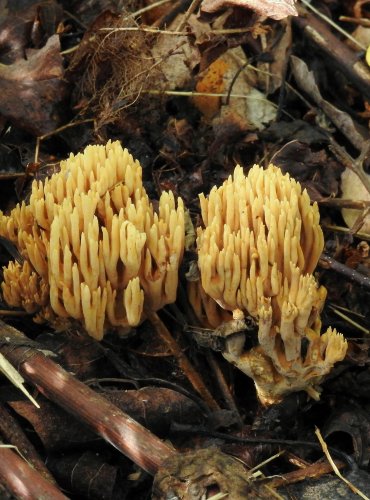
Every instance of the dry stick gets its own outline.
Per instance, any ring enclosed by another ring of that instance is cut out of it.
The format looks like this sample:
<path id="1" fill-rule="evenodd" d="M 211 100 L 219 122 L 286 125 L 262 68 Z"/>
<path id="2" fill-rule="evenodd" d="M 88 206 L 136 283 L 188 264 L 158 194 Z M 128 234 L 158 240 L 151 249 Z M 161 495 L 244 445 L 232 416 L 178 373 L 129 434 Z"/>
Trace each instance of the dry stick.
<path id="1" fill-rule="evenodd" d="M 34 469 L 16 453 L 8 447 L 4 447 L 0 444 L 0 482 L 17 498 L 31 500 L 67 500 L 66 496 L 62 494 L 56 486 L 45 479 L 39 472 Z"/>
<path id="2" fill-rule="evenodd" d="M 324 222 L 321 225 L 321 227 L 332 231 L 346 234 L 350 234 L 359 239 L 370 241 L 370 235 L 369 233 L 357 232 L 356 234 L 352 234 L 352 232 L 350 228 L 339 226 L 337 226 L 333 224 L 328 224 Z"/>
<path id="3" fill-rule="evenodd" d="M 289 472 L 283 475 L 274 476 L 274 477 L 266 479 L 269 485 L 276 488 L 281 486 L 285 486 L 305 480 L 309 478 L 313 478 L 317 479 L 323 475 L 332 472 L 332 467 L 329 463 L 325 462 L 317 462 L 303 468 Z M 345 464 L 339 461 L 335 461 L 338 468 L 344 468 Z"/>
<path id="4" fill-rule="evenodd" d="M 317 9 L 306 0 L 301 0 L 301 1 L 306 7 L 307 8 L 312 11 L 319 17 L 327 23 L 344 36 L 350 40 L 353 44 L 357 45 L 360 50 L 366 50 L 367 47 L 362 44 L 358 40 L 332 20 L 324 14 L 319 10 Z"/>
<path id="5" fill-rule="evenodd" d="M 125 21 L 138 16 L 149 11 L 166 3 L 172 2 L 172 0 L 159 0 L 159 1 L 152 3 L 149 5 L 129 14 L 129 15 L 123 18 L 122 21 Z"/>
<path id="6" fill-rule="evenodd" d="M 243 422 L 241 418 L 240 414 L 227 384 L 224 376 L 221 369 L 217 362 L 213 353 L 208 349 L 206 353 L 206 358 L 208 363 L 212 369 L 217 379 L 218 384 L 226 401 L 225 401 L 228 407 L 234 414 L 237 419 L 237 423 L 241 429 Z"/>
<path id="7" fill-rule="evenodd" d="M 188 20 L 193 13 L 200 4 L 202 0 L 193 0 L 191 4 L 187 10 L 183 18 L 179 24 L 177 28 L 177 31 L 181 31 L 185 26 Z"/>
<path id="8" fill-rule="evenodd" d="M 170 349 L 172 354 L 176 359 L 180 367 L 194 388 L 200 395 L 212 410 L 218 411 L 220 407 L 214 399 L 206 386 L 200 376 L 190 362 L 178 344 L 159 317 L 156 312 L 147 312 L 147 317 L 154 327 L 157 333 L 160 337 Z"/>
<path id="9" fill-rule="evenodd" d="M 315 44 L 338 68 L 341 71 L 356 85 L 360 92 L 370 99 L 370 70 L 365 64 L 358 59 L 358 55 L 330 31 L 325 23 L 321 21 L 314 15 L 308 12 L 304 9 L 300 9 L 301 16 L 293 18 L 293 22 L 301 29 L 307 38 Z"/>
<path id="10" fill-rule="evenodd" d="M 213 353 L 210 349 L 207 349 L 206 354 L 206 358 L 209 365 L 213 371 L 217 380 L 219 388 L 229 410 L 233 412 L 237 419 L 239 424 L 242 424 L 242 419 L 229 386 L 226 380 L 225 376 L 218 363 Z M 184 309 L 186 316 L 192 325 L 201 326 L 200 322 L 189 303 L 187 295 L 182 285 L 180 285 L 178 289 L 178 297 Z M 187 325 L 185 323 L 181 326 L 185 329 Z"/>
<path id="11" fill-rule="evenodd" d="M 325 198 L 317 200 L 318 204 L 323 206 L 327 206 L 340 209 L 343 208 L 350 208 L 359 210 L 363 210 L 369 208 L 370 208 L 370 200 L 364 200 L 362 201 L 345 199 L 333 198 Z"/>
<path id="12" fill-rule="evenodd" d="M 335 271 L 356 282 L 360 285 L 370 289 L 370 277 L 366 276 L 351 268 L 337 261 L 333 258 L 323 253 L 320 257 L 319 264 L 322 267 L 326 269 L 329 268 Z"/>
<path id="13" fill-rule="evenodd" d="M 340 16 L 339 19 L 339 21 L 349 22 L 355 24 L 360 25 L 364 27 L 370 27 L 370 20 L 365 18 L 358 18 L 346 16 Z"/>
<path id="14" fill-rule="evenodd" d="M 45 465 L 44 461 L 43 461 L 33 445 L 29 440 L 18 422 L 3 405 L 0 405 L 0 433 L 4 442 L 12 445 L 21 451 L 23 455 L 33 467 L 36 470 L 44 477 L 44 479 L 51 483 L 55 483 L 54 479 Z"/>
<path id="15" fill-rule="evenodd" d="M 370 194 L 370 181 L 369 176 L 365 173 L 363 168 L 363 164 L 365 160 L 369 154 L 370 148 L 370 140 L 363 143 L 360 154 L 356 159 L 352 158 L 343 147 L 342 147 L 332 138 L 330 138 L 330 149 L 334 154 L 343 164 L 347 168 L 353 171 L 360 179 L 364 186 Z"/>
<path id="16" fill-rule="evenodd" d="M 89 119 L 91 118 L 87 119 L 81 120 L 74 122 L 70 122 L 52 131 L 41 136 L 38 136 L 36 140 L 36 145 L 34 159 L 34 163 L 38 163 L 40 145 L 42 141 L 65 130 L 66 129 L 82 124 L 90 122 L 95 122 L 95 119 Z"/>
<path id="17" fill-rule="evenodd" d="M 0 351 L 19 371 L 26 380 L 36 386 L 41 393 L 87 425 L 95 432 L 150 474 L 154 475 L 164 460 L 176 455 L 176 451 L 114 405 L 85 385 L 37 350 L 21 346 L 19 342 L 27 342 L 27 337 L 14 328 L 0 321 Z"/>

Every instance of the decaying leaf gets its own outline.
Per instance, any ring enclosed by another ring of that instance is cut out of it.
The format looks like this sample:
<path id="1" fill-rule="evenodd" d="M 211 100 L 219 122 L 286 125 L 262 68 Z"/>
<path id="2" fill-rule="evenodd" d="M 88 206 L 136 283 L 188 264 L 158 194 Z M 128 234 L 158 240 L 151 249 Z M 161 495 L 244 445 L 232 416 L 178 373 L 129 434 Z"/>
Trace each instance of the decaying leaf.
<path id="1" fill-rule="evenodd" d="M 291 56 L 291 65 L 294 76 L 295 79 L 301 89 L 308 94 L 330 119 L 333 123 L 350 141 L 358 150 L 361 150 L 363 144 L 364 138 L 358 131 L 350 115 L 334 106 L 333 104 L 323 98 L 321 94 L 318 86 L 315 80 L 314 73 L 310 71 L 306 63 L 296 56 Z"/>
<path id="2" fill-rule="evenodd" d="M 196 90 L 202 92 L 230 94 L 230 99 L 222 97 L 197 96 L 194 100 L 195 104 L 202 112 L 206 118 L 212 118 L 219 112 L 217 119 L 217 126 L 225 120 L 233 119 L 239 121 L 243 129 L 256 129 L 261 130 L 276 117 L 276 108 L 267 98 L 265 94 L 252 86 L 246 69 L 247 59 L 240 46 L 227 51 L 213 63 L 209 67 L 202 79 L 197 83 Z"/>
<path id="3" fill-rule="evenodd" d="M 202 12 L 212 13 L 229 6 L 242 7 L 255 11 L 259 15 L 269 17 L 276 20 L 280 20 L 290 15 L 297 16 L 298 14 L 294 4 L 294 0 L 203 0 L 201 7 Z"/>
<path id="4" fill-rule="evenodd" d="M 58 107 L 66 95 L 66 84 L 63 80 L 63 60 L 60 54 L 60 44 L 58 35 L 53 35 L 48 40 L 45 46 L 38 50 L 30 49 L 26 51 L 27 59 L 21 60 L 9 65 L 0 65 L 0 114 L 6 117 L 14 124 L 34 135 L 41 135 L 51 131 L 58 127 L 61 119 Z"/>
<path id="5" fill-rule="evenodd" d="M 223 93 L 225 89 L 225 84 L 224 77 L 228 67 L 227 63 L 221 56 L 209 66 L 205 72 L 204 76 L 199 80 L 196 86 L 196 91 L 200 93 L 219 94 Z M 203 114 L 207 118 L 211 119 L 219 112 L 221 104 L 221 97 L 217 96 L 213 97 L 209 95 L 195 95 L 193 101 L 196 106 Z"/>
<path id="6" fill-rule="evenodd" d="M 266 63 L 259 63 L 258 67 L 263 70 L 259 77 L 259 80 L 264 80 L 264 85 L 262 88 L 266 89 L 267 94 L 271 94 L 281 87 L 282 83 L 284 80 L 284 76 L 289 59 L 289 53 L 292 43 L 292 31 L 291 20 L 288 19 L 276 24 L 276 36 L 278 37 L 278 41 L 273 47 L 271 53 L 273 60 L 270 64 Z"/>
<path id="7" fill-rule="evenodd" d="M 348 168 L 346 168 L 341 177 L 342 198 L 357 201 L 370 201 L 370 193 L 369 193 L 360 179 L 353 171 Z M 348 227 L 352 228 L 361 214 L 361 210 L 345 208 L 342 211 L 342 215 Z M 370 215 L 368 214 L 364 219 L 363 224 L 360 229 L 361 232 L 370 233 Z"/>
<path id="8" fill-rule="evenodd" d="M 152 54 L 156 61 L 160 63 L 160 69 L 164 78 L 162 83 L 156 80 L 156 84 L 163 86 L 165 90 L 171 90 L 185 88 L 189 84 L 192 79 L 192 72 L 195 66 L 200 63 L 200 56 L 199 49 L 193 42 L 192 37 L 179 35 L 170 36 L 167 34 L 161 34 L 158 37 L 152 49 Z M 187 21 L 197 40 L 205 35 L 210 29 L 208 24 L 199 22 L 195 15 L 191 15 Z M 183 21 L 185 15 L 178 15 L 175 19 L 168 27 L 169 30 L 175 30 L 177 25 Z"/>
<path id="9" fill-rule="evenodd" d="M 7 7 L 3 6 L 3 2 L 1 2 L 0 13 L 0 62 L 6 64 L 13 64 L 18 60 L 24 58 L 27 48 L 31 47 L 35 49 L 39 49 L 44 45 L 46 40 L 57 32 L 63 17 L 63 8 L 55 0 L 51 0 L 38 2 L 13 2 L 9 0 Z M 3 14 L 8 9 L 8 15 Z"/>

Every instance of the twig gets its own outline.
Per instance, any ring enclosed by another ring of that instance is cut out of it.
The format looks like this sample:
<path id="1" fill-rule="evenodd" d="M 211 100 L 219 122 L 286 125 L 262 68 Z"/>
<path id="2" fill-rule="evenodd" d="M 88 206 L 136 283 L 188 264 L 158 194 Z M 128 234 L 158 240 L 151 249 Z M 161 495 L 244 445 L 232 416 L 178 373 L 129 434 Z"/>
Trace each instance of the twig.
<path id="1" fill-rule="evenodd" d="M 48 481 L 37 471 L 32 467 L 8 446 L 0 445 L 0 482 L 5 485 L 8 490 L 14 494 L 14 498 L 36 500 L 36 499 L 51 500 L 68 500 L 54 484 Z"/>
<path id="2" fill-rule="evenodd" d="M 370 211 L 370 207 L 367 207 L 358 215 L 355 221 L 350 229 L 350 233 L 352 234 L 356 234 L 360 228 L 364 225 L 366 217 L 367 217 Z"/>
<path id="3" fill-rule="evenodd" d="M 347 38 L 361 49 L 366 51 L 367 47 L 366 47 L 357 40 L 349 33 L 332 20 L 317 9 L 311 4 L 306 0 L 301 0 L 302 3 L 309 9 L 314 12 L 314 13 Z"/>
<path id="4" fill-rule="evenodd" d="M 36 163 L 38 163 L 39 151 L 41 142 L 47 138 L 57 134 L 69 128 L 82 124 L 91 122 L 95 122 L 95 119 L 83 119 L 85 120 L 81 120 L 74 122 L 70 122 L 52 131 L 36 138 L 36 143 L 34 161 Z"/>
<path id="5" fill-rule="evenodd" d="M 6 358 L 0 351 L 0 372 L 7 377 L 9 381 L 23 393 L 32 403 L 36 408 L 41 408 L 37 402 L 24 386 L 24 379 L 20 374 Z"/>
<path id="6" fill-rule="evenodd" d="M 208 349 L 206 353 L 206 357 L 207 361 L 216 377 L 219 386 L 226 403 L 227 407 L 231 410 L 237 419 L 240 428 L 242 425 L 242 419 L 233 397 L 226 381 L 224 375 L 217 362 L 213 353 Z"/>
<path id="7" fill-rule="evenodd" d="M 57 484 L 47 468 L 44 462 L 36 450 L 33 444 L 31 443 L 18 422 L 2 403 L 0 406 L 0 433 L 4 441 L 11 444 L 18 449 L 22 450 L 22 457 L 27 457 L 28 463 L 42 475 L 49 482 Z"/>
<path id="8" fill-rule="evenodd" d="M 267 102 L 277 109 L 277 105 L 273 102 L 265 98 L 255 97 L 257 96 L 251 96 L 243 94 L 231 94 L 229 97 L 228 93 L 215 93 L 188 91 L 166 90 L 158 90 L 150 89 L 148 90 L 143 90 L 142 94 L 145 93 L 155 95 L 170 95 L 190 97 L 197 96 L 222 97 L 228 97 L 250 99 L 256 101 Z"/>
<path id="9" fill-rule="evenodd" d="M 365 160 L 368 156 L 370 149 L 370 140 L 366 141 L 361 148 L 360 155 L 355 159 L 350 156 L 345 149 L 338 144 L 331 136 L 330 138 L 330 149 L 343 164 L 347 168 L 356 174 L 369 194 L 370 196 L 370 178 L 365 172 L 363 166 Z M 369 212 L 369 207 L 367 206 L 358 216 L 353 226 L 349 231 L 349 234 L 356 234 L 363 224 L 366 217 Z"/>
<path id="10" fill-rule="evenodd" d="M 222 439 L 226 442 L 237 442 L 245 444 L 254 444 L 281 445 L 287 447 L 292 447 L 295 449 L 301 446 L 310 448 L 316 450 L 321 450 L 321 446 L 317 443 L 308 441 L 266 438 L 253 437 L 253 438 L 227 434 L 222 432 L 213 431 L 200 426 L 193 426 L 184 425 L 174 422 L 171 427 L 171 432 L 176 433 L 195 435 L 197 434 Z M 331 453 L 345 462 L 353 470 L 357 470 L 358 466 L 352 457 L 341 450 L 330 448 Z"/>
<path id="11" fill-rule="evenodd" d="M 184 36 L 193 36 L 196 34 L 194 32 L 189 30 L 185 31 L 165 30 L 158 28 L 137 26 L 135 27 L 103 27 L 98 30 L 101 31 L 115 32 L 124 31 L 137 31 L 149 33 L 158 34 Z M 246 33 L 251 31 L 251 28 L 232 28 L 228 29 L 211 29 L 209 32 L 210 35 L 228 35 Z M 60 53 L 63 55 L 69 53 L 77 49 L 79 45 L 75 46 Z"/>
<path id="12" fill-rule="evenodd" d="M 359 25 L 366 27 L 370 27 L 370 20 L 365 18 L 360 18 L 345 16 L 340 16 L 339 19 L 339 21 L 349 22 L 354 24 Z"/>
<path id="13" fill-rule="evenodd" d="M 181 31 L 185 26 L 188 20 L 193 13 L 200 4 L 202 0 L 192 0 L 192 1 L 184 16 L 179 24 L 177 28 L 177 31 Z"/>
<path id="14" fill-rule="evenodd" d="M 339 70 L 345 74 L 369 100 L 370 97 L 370 71 L 366 64 L 359 60 L 358 54 L 350 48 L 336 36 L 331 32 L 326 23 L 323 22 L 315 15 L 302 9 L 303 15 L 293 18 L 292 22 L 302 30 L 305 36 L 321 50 L 329 60 L 336 64 Z"/>
<path id="15" fill-rule="evenodd" d="M 160 34 L 170 35 L 189 36 L 193 34 L 191 32 L 179 31 L 162 30 L 158 28 L 142 27 L 138 26 L 136 27 L 119 27 L 115 28 L 111 27 L 103 27 L 98 30 L 101 31 L 115 32 L 126 31 L 136 31 L 149 33 Z"/>
<path id="16" fill-rule="evenodd" d="M 360 210 L 366 209 L 370 207 L 370 200 L 368 201 L 365 200 L 361 201 L 347 199 L 335 198 L 325 198 L 318 200 L 318 204 L 340 209 L 345 208 L 350 208 Z"/>
<path id="17" fill-rule="evenodd" d="M 320 258 L 319 263 L 320 266 L 326 269 L 330 268 L 331 269 L 356 282 L 360 285 L 370 289 L 370 277 L 364 275 L 355 270 L 350 268 L 344 264 L 339 262 L 330 256 L 323 253 Z"/>
<path id="18" fill-rule="evenodd" d="M 219 365 L 213 353 L 210 349 L 206 349 L 206 359 L 215 376 L 220 390 L 228 409 L 233 412 L 240 426 L 242 422 L 240 414 L 224 374 Z M 189 303 L 188 298 L 183 286 L 180 284 L 178 291 L 178 298 L 186 314 L 186 318 L 194 325 L 200 325 L 200 323 L 192 308 Z M 181 326 L 185 332 L 186 330 L 186 324 L 185 319 L 180 321 Z M 181 318 L 183 314 L 179 313 L 175 316 Z M 176 303 L 171 306 L 176 309 L 177 309 Z"/>
<path id="19" fill-rule="evenodd" d="M 367 157 L 369 153 L 370 149 L 370 140 L 363 143 L 359 156 L 355 159 L 351 157 L 343 147 L 341 147 L 331 136 L 330 141 L 330 149 L 335 155 L 343 164 L 347 168 L 353 171 L 360 179 L 364 186 L 370 195 L 370 179 L 368 175 L 364 172 L 363 165 L 364 161 Z"/>
<path id="20" fill-rule="evenodd" d="M 122 19 L 122 21 L 125 21 L 130 19 L 134 17 L 137 17 L 142 14 L 162 5 L 166 3 L 172 2 L 172 0 L 157 0 L 159 1 L 150 4 L 130 14 Z"/>
<path id="21" fill-rule="evenodd" d="M 0 309 L 0 316 L 8 316 L 17 317 L 30 316 L 31 314 L 26 311 L 22 310 L 16 310 Z"/>
<path id="22" fill-rule="evenodd" d="M 216 410 L 220 410 L 219 406 L 205 385 L 199 374 L 196 371 L 178 344 L 159 317 L 156 312 L 147 312 L 147 317 L 154 327 L 157 333 L 160 337 L 170 349 L 173 355 L 186 376 L 193 387 L 201 396 L 211 409 Z"/>
<path id="23" fill-rule="evenodd" d="M 23 346 L 22 342 L 27 343 L 27 338 L 19 331 L 0 320 L 0 351 L 13 365 L 17 366 L 19 371 L 26 380 L 37 387 L 41 393 L 87 425 L 95 432 L 153 476 L 164 461 L 175 455 L 176 451 L 122 411 L 116 406 L 81 382 L 47 357 L 41 352 L 28 346 Z"/>
<path id="24" fill-rule="evenodd" d="M 307 479 L 308 478 L 317 478 L 332 471 L 332 466 L 326 462 L 317 462 L 306 467 L 289 472 L 283 475 L 275 476 L 271 478 L 265 478 L 270 482 L 268 482 L 272 487 L 276 487 L 285 486 L 299 482 Z M 343 468 L 345 463 L 337 461 L 336 463 L 337 467 Z"/>
<path id="25" fill-rule="evenodd" d="M 352 234 L 351 230 L 348 228 L 335 225 L 331 224 L 328 224 L 324 222 L 321 224 L 323 228 L 333 231 L 346 234 Z M 353 234 L 354 237 L 369 241 L 370 241 L 370 234 L 366 233 L 358 232 L 355 234 Z"/>

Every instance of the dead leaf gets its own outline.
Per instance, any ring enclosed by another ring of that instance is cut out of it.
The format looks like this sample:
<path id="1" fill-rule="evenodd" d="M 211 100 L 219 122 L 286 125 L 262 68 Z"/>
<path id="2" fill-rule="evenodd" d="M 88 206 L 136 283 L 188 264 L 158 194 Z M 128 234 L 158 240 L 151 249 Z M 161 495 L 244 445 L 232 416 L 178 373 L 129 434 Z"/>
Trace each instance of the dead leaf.
<path id="1" fill-rule="evenodd" d="M 312 71 L 310 71 L 306 63 L 296 56 L 291 56 L 291 65 L 294 77 L 300 88 L 310 96 L 314 101 L 330 119 L 333 123 L 347 138 L 358 150 L 362 149 L 364 138 L 362 134 L 358 132 L 356 125 L 348 113 L 345 113 L 323 98 L 321 94 Z"/>
<path id="2" fill-rule="evenodd" d="M 279 30 L 277 34 L 278 38 L 278 42 L 274 46 L 271 53 L 273 58 L 273 62 L 269 64 L 267 63 L 258 63 L 259 68 L 267 70 L 268 74 L 261 73 L 260 78 L 265 85 L 264 87 L 268 95 L 269 94 L 273 93 L 280 88 L 284 80 L 284 76 L 289 59 L 289 54 L 292 44 L 292 33 L 291 20 L 289 19 L 276 25 Z"/>
<path id="3" fill-rule="evenodd" d="M 225 88 L 224 75 L 228 68 L 227 62 L 220 58 L 219 58 L 208 67 L 203 77 L 197 82 L 196 91 L 201 93 L 216 94 L 220 94 L 224 92 Z M 211 119 L 218 113 L 221 105 L 221 98 L 203 95 L 194 96 L 193 101 L 196 106 L 203 114 L 206 118 Z"/>
<path id="4" fill-rule="evenodd" d="M 346 168 L 342 175 L 341 180 L 342 198 L 357 201 L 370 201 L 370 194 L 358 176 L 353 171 L 348 168 Z M 348 227 L 351 229 L 362 212 L 361 210 L 342 208 L 342 215 Z M 366 233 L 370 233 L 370 215 L 367 215 L 364 220 L 363 224 L 360 231 Z"/>
<path id="5" fill-rule="evenodd" d="M 246 8 L 252 10 L 261 16 L 269 17 L 276 20 L 280 20 L 290 15 L 297 16 L 298 14 L 294 4 L 295 0 L 203 0 L 201 7 L 201 11 L 208 13 L 212 13 L 229 6 Z"/>
<path id="6" fill-rule="evenodd" d="M 295 139 L 287 143 L 272 156 L 271 163 L 281 168 L 284 173 L 288 173 L 298 181 L 308 190 L 311 200 L 316 201 L 320 201 L 324 198 L 333 196 L 338 194 L 340 174 L 342 170 L 341 165 L 328 155 L 325 149 L 318 149 L 317 143 L 312 147 L 305 143 Z"/>
<path id="7" fill-rule="evenodd" d="M 9 64 L 15 63 L 18 59 L 24 59 L 27 48 L 32 47 L 37 49 L 41 48 L 49 37 L 55 34 L 60 23 L 63 17 L 63 8 L 54 0 L 48 0 L 39 2 L 29 3 L 23 10 L 19 5 L 12 9 L 7 16 L 0 8 L 0 47 L 0 63 Z"/>
<path id="8" fill-rule="evenodd" d="M 276 108 L 267 98 L 265 94 L 250 85 L 249 77 L 246 66 L 247 60 L 241 46 L 229 50 L 209 66 L 202 79 L 198 81 L 196 88 L 197 92 L 230 94 L 230 99 L 208 96 L 197 96 L 194 100 L 195 104 L 207 119 L 217 116 L 217 126 L 232 115 L 232 122 L 238 121 L 243 124 L 241 128 L 245 130 L 255 129 L 263 130 L 267 124 L 276 118 Z"/>
<path id="9" fill-rule="evenodd" d="M 165 81 L 160 83 L 157 78 L 157 85 L 164 86 L 166 90 L 171 90 L 185 88 L 192 80 L 192 71 L 200 61 L 199 49 L 193 42 L 189 36 L 170 36 L 163 34 L 158 37 L 152 50 L 152 54 L 156 61 L 161 61 L 160 68 Z M 192 30 L 195 30 L 197 34 L 204 33 L 210 26 L 204 26 L 197 20 L 194 14 L 188 20 L 191 26 Z M 170 26 L 169 24 L 168 30 L 175 29 L 177 24 L 181 22 L 184 16 L 180 14 Z"/>
<path id="10" fill-rule="evenodd" d="M 66 94 L 66 84 L 63 80 L 63 60 L 60 54 L 60 43 L 58 35 L 53 35 L 48 40 L 45 46 L 39 50 L 29 49 L 26 53 L 28 59 L 22 59 L 10 65 L 0 65 L 0 85 L 1 89 L 0 100 L 0 114 L 9 119 L 12 123 L 36 136 L 44 134 L 53 130 L 61 124 L 61 118 L 58 108 Z"/>

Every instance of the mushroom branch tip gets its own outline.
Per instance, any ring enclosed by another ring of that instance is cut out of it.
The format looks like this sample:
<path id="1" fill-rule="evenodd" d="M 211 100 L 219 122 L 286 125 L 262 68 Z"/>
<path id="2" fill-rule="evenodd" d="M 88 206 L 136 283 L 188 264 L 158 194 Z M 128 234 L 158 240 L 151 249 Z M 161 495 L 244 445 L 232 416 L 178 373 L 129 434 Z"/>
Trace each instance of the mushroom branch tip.
<path id="1" fill-rule="evenodd" d="M 154 311 L 175 300 L 178 282 L 178 270 L 183 254 L 185 234 L 184 207 L 181 199 L 175 200 L 173 193 L 162 193 L 157 214 L 143 186 L 141 165 L 118 141 L 109 142 L 105 145 L 89 145 L 84 151 L 61 162 L 59 170 L 43 182 L 33 181 L 29 203 L 23 202 L 6 215 L 0 212 L 0 235 L 9 239 L 16 245 L 24 260 L 22 265 L 12 261 L 4 271 L 4 279 L 1 286 L 4 299 L 10 306 L 21 307 L 34 314 L 37 321 L 47 320 L 57 328 L 64 328 L 78 321 L 93 338 L 101 339 L 107 329 L 134 326 L 142 321 L 144 308 Z"/>
<path id="2" fill-rule="evenodd" d="M 224 357 L 254 379 L 260 398 L 266 402 L 273 402 L 290 392 L 305 390 L 312 396 L 318 397 L 318 384 L 336 362 L 344 358 L 348 344 L 341 335 L 331 329 L 321 335 L 320 313 L 326 298 L 326 288 L 318 286 L 313 274 L 324 245 L 323 234 L 319 224 L 319 211 L 316 203 L 311 205 L 307 191 L 302 189 L 299 183 L 272 164 L 266 170 L 255 164 L 245 177 L 242 167 L 238 166 L 221 187 L 213 187 L 208 196 L 200 195 L 201 210 L 204 227 L 197 227 L 197 248 L 200 280 L 189 283 L 189 297 L 195 312 L 204 325 L 216 328 L 225 318 L 223 311 L 237 318 L 247 314 L 258 321 L 258 346 L 245 352 L 239 332 L 235 340 L 231 334 L 226 338 Z"/>

